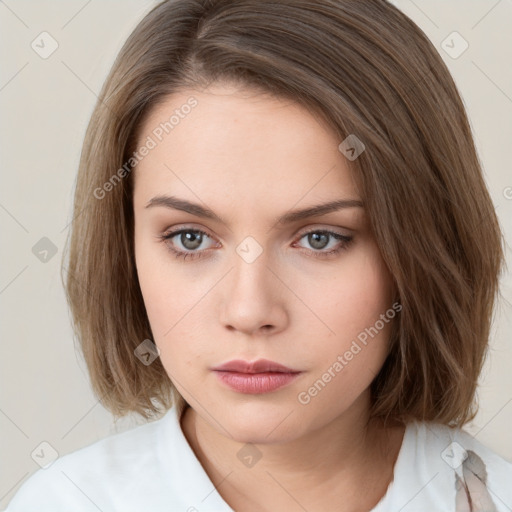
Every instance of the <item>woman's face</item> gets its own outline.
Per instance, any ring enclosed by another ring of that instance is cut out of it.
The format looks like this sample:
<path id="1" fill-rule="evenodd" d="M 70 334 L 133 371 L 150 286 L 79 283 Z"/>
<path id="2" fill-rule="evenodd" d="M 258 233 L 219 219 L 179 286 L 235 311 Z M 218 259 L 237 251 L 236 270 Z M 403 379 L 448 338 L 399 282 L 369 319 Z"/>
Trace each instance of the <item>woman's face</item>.
<path id="1" fill-rule="evenodd" d="M 212 428 L 241 442 L 276 442 L 294 439 L 321 427 L 351 411 L 356 415 L 368 409 L 369 386 L 385 360 L 392 319 L 392 281 L 370 231 L 364 208 L 356 205 L 308 215 L 293 215 L 297 211 L 336 201 L 361 201 L 338 140 L 326 126 L 300 105 L 217 84 L 202 92 L 193 90 L 177 93 L 153 109 L 141 129 L 138 148 L 147 147 L 134 172 L 135 253 L 138 276 L 152 330 L 164 368 L 182 396 Z M 300 373 L 262 373 L 255 375 L 215 371 L 215 367 L 236 359 L 251 362 L 264 358 Z"/>

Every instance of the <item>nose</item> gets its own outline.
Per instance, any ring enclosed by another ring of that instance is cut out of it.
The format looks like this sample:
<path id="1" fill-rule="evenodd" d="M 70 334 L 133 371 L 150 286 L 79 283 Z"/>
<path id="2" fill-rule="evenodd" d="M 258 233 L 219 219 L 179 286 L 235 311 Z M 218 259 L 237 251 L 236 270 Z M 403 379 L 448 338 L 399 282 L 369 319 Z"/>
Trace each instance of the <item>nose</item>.
<path id="1" fill-rule="evenodd" d="M 226 278 L 226 282 L 222 292 L 220 320 L 228 330 L 241 332 L 248 335 L 268 335 L 277 333 L 286 328 L 288 321 L 288 315 L 285 305 L 286 287 L 278 276 L 275 270 L 269 267 L 265 252 L 254 261 L 249 263 L 235 253 L 233 260 L 234 267 Z"/>

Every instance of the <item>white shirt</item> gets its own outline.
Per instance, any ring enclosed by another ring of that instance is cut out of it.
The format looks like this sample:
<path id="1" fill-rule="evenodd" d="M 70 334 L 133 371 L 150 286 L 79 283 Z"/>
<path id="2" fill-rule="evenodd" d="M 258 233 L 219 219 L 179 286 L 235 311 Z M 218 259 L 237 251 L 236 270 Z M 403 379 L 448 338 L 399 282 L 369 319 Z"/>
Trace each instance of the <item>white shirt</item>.
<path id="1" fill-rule="evenodd" d="M 218 493 L 184 436 L 176 409 L 173 407 L 160 419 L 108 437 L 57 459 L 45 469 L 39 469 L 20 488 L 9 504 L 6 512 L 214 512 L 233 512 Z M 484 492 L 490 495 L 495 508 L 474 505 L 473 512 L 480 511 L 512 512 L 512 465 L 480 443 L 464 430 L 454 430 L 439 424 L 412 422 L 407 425 L 394 470 L 394 478 L 382 500 L 369 512 L 456 512 L 456 472 L 471 485 L 471 475 L 463 468 L 478 456 L 486 467 L 486 486 L 477 489 L 477 501 L 485 502 Z M 343 510 L 342 503 L 338 509 L 334 504 L 330 511 Z M 471 511 L 468 505 L 458 510 Z"/>

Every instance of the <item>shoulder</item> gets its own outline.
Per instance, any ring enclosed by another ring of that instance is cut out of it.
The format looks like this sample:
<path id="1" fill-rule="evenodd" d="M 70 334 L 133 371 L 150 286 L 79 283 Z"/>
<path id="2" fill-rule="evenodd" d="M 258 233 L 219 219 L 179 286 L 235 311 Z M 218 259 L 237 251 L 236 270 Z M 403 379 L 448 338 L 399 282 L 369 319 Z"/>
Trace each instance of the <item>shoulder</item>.
<path id="1" fill-rule="evenodd" d="M 425 422 L 417 422 L 415 427 L 418 443 L 418 445 L 426 449 L 434 450 L 434 453 L 439 453 L 442 460 L 451 467 L 455 468 L 464 462 L 469 453 L 473 453 L 484 461 L 490 472 L 496 476 L 497 483 L 501 480 L 501 476 L 505 476 L 509 486 L 512 482 L 512 462 L 507 460 L 495 452 L 464 429 L 452 428 L 441 424 Z"/>
<path id="2" fill-rule="evenodd" d="M 141 481 L 140 471 L 158 471 L 158 465 L 155 456 L 157 443 L 164 434 L 162 430 L 169 421 L 168 414 L 158 420 L 134 427 L 124 432 L 111 435 L 92 444 L 60 457 L 45 469 L 39 469 L 24 482 L 8 505 L 6 512 L 27 512 L 37 510 L 41 512 L 58 512 L 66 510 L 85 511 L 97 511 L 112 504 L 112 496 L 116 493 L 129 493 L 126 483 Z"/>
<path id="3" fill-rule="evenodd" d="M 386 494 L 371 512 L 386 512 L 398 510 L 402 512 L 449 512 L 471 510 L 475 512 L 510 512 L 512 508 L 512 464 L 483 444 L 465 430 L 453 428 L 437 423 L 413 421 L 407 424 L 402 443 L 393 471 L 393 479 Z"/>

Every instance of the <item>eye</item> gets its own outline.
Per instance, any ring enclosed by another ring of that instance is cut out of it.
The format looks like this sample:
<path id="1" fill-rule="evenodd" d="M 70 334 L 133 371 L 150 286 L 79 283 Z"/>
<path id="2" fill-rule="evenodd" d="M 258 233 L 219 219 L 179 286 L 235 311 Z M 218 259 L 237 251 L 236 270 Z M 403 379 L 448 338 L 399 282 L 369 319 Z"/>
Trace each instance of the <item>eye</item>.
<path id="1" fill-rule="evenodd" d="M 307 252 L 311 252 L 318 257 L 327 257 L 338 253 L 348 248 L 353 239 L 353 236 L 348 236 L 334 231 L 314 229 L 302 234 L 299 240 L 306 239 L 307 243 L 314 249 Z M 328 246 L 329 250 L 325 250 Z"/>
<path id="2" fill-rule="evenodd" d="M 203 251 L 197 251 L 201 247 L 206 238 L 210 238 L 207 233 L 201 230 L 191 229 L 181 229 L 166 233 L 158 237 L 165 242 L 170 251 L 178 258 L 186 259 L 187 258 L 193 259 L 202 256 L 202 252 L 204 252 L 205 247 L 202 247 Z M 179 249 L 180 244 L 183 249 Z M 176 246 L 178 243 L 178 249 Z"/>
<path id="3" fill-rule="evenodd" d="M 157 238 L 165 243 L 170 252 L 177 258 L 188 259 L 202 258 L 209 247 L 204 247 L 204 242 L 211 237 L 204 231 L 196 229 L 186 228 L 181 228 L 176 230 L 159 235 Z M 306 239 L 311 248 L 305 251 L 315 257 L 327 257 L 335 255 L 348 248 L 353 239 L 353 236 L 348 236 L 337 232 L 326 230 L 314 229 L 302 234 L 298 240 Z"/>

